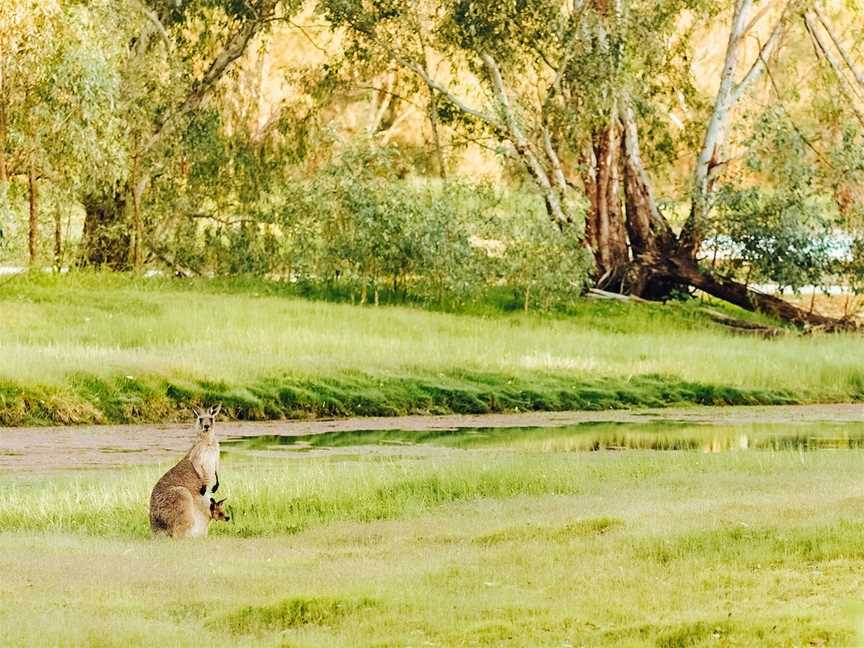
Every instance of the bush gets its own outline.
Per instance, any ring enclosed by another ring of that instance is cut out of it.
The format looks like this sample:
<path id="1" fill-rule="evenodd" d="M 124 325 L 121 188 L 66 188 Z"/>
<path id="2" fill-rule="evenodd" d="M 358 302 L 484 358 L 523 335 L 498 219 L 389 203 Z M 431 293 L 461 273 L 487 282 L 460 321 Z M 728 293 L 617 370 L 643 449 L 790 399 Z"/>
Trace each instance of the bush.
<path id="1" fill-rule="evenodd" d="M 198 267 L 218 275 L 253 274 L 311 287 L 327 287 L 362 303 L 379 303 L 385 290 L 389 298 L 450 306 L 481 297 L 490 289 L 513 288 L 522 307 L 551 308 L 577 296 L 584 288 L 591 261 L 575 238 L 562 234 L 550 221 L 538 196 L 496 190 L 487 185 L 457 181 L 445 182 L 399 178 L 399 162 L 390 151 L 355 147 L 346 151 L 315 177 L 285 185 L 277 196 L 269 199 L 276 207 L 230 223 L 217 223 L 204 229 L 200 237 L 185 231 L 178 241 L 199 241 L 193 246 L 186 245 L 176 257 L 189 267 Z"/>

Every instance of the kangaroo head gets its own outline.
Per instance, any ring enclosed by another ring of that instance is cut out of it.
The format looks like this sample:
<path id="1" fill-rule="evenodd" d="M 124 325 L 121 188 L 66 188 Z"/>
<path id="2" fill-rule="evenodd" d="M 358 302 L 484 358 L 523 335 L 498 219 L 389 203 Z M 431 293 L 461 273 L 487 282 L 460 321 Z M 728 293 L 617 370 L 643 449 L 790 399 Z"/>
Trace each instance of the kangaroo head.
<path id="1" fill-rule="evenodd" d="M 225 499 L 217 501 L 212 496 L 210 499 L 210 514 L 212 520 L 230 521 L 230 518 L 224 507 Z"/>
<path id="2" fill-rule="evenodd" d="M 203 433 L 209 435 L 215 428 L 215 423 L 216 417 L 221 410 L 221 402 L 218 406 L 210 408 L 206 410 L 199 410 L 193 407 L 192 410 L 196 417 L 196 424 L 199 434 Z"/>

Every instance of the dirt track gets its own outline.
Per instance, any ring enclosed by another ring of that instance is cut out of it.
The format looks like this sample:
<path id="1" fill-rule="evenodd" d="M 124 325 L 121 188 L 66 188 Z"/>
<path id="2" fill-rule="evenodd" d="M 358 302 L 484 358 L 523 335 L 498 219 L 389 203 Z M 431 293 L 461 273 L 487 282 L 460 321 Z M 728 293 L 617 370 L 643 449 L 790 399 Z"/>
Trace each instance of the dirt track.
<path id="1" fill-rule="evenodd" d="M 864 420 L 864 404 L 835 404 L 831 405 L 732 407 L 703 407 L 591 412 L 553 412 L 480 415 L 382 417 L 252 423 L 246 422 L 222 422 L 217 431 L 222 439 L 264 435 L 298 436 L 336 431 L 396 429 L 428 430 L 458 428 L 560 426 L 588 422 L 686 421 L 695 423 L 726 424 L 803 422 L 852 422 Z M 188 449 L 193 431 L 191 425 L 144 425 L 14 428 L 0 428 L 0 474 L 26 473 L 153 463 L 173 458 Z"/>

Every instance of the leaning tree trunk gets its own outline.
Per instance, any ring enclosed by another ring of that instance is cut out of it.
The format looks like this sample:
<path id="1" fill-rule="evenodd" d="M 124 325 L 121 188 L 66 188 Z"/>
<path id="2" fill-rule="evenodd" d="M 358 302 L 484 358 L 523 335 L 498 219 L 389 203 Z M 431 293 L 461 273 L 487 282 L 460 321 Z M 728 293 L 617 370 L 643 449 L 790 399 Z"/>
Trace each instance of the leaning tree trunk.
<path id="1" fill-rule="evenodd" d="M 783 320 L 803 325 L 817 326 L 832 330 L 851 328 L 852 323 L 823 316 L 800 308 L 776 296 L 758 292 L 739 282 L 718 276 L 701 269 L 688 258 L 671 258 L 668 264 L 669 277 L 680 283 L 692 286 L 712 296 L 750 311 L 758 311 Z"/>
<path id="2" fill-rule="evenodd" d="M 128 270 L 130 266 L 130 248 L 131 240 L 126 216 L 126 192 L 121 188 L 107 192 L 86 196 L 83 201 L 86 213 L 85 217 L 80 262 L 81 266 L 106 267 L 115 270 Z"/>

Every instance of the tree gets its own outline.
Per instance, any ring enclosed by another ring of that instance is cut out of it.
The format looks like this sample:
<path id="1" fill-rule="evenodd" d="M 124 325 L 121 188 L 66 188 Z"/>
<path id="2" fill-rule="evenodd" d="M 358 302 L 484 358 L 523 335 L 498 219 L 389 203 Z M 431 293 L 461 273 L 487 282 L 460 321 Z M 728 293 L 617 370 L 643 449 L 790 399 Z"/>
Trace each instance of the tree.
<path id="1" fill-rule="evenodd" d="M 505 143 L 507 154 L 519 160 L 540 191 L 553 221 L 583 240 L 595 257 L 595 282 L 644 297 L 665 298 L 674 286 L 691 286 L 748 309 L 758 309 L 799 323 L 832 326 L 836 323 L 701 267 L 699 257 L 713 202 L 716 181 L 725 163 L 724 150 L 735 106 L 763 74 L 793 16 L 793 2 L 783 4 L 755 57 L 741 70 L 744 39 L 769 14 L 766 6 L 753 14 L 752 0 L 734 0 L 720 83 L 703 129 L 691 183 L 689 216 L 678 234 L 660 210 L 643 159 L 641 125 L 653 126 L 676 88 L 691 93 L 686 62 L 686 33 L 681 34 L 676 21 L 685 11 L 711 15 L 714 3 L 684 2 L 607 2 L 602 0 L 564 5 L 549 1 L 477 2 L 446 0 L 426 11 L 425 33 L 453 66 L 472 71 L 484 90 L 480 97 L 467 96 L 433 78 L 422 65 L 418 49 L 410 37 L 418 22 L 406 18 L 414 9 L 409 0 L 395 0 L 386 4 L 321 0 L 322 11 L 337 26 L 347 29 L 355 48 L 376 52 L 417 75 L 469 124 L 483 126 Z M 573 206 L 573 192 L 584 194 L 592 206 L 583 232 Z"/>
<path id="2" fill-rule="evenodd" d="M 115 60 L 111 40 L 90 17 L 90 13 L 82 7 L 63 5 L 59 2 L 35 2 L 31 0 L 12 0 L 0 9 L 0 145 L 1 193 L 7 201 L 9 181 L 16 178 L 25 178 L 29 195 L 28 253 L 31 266 L 37 263 L 39 244 L 40 186 L 46 182 L 63 194 L 73 192 L 98 177 L 110 176 L 118 164 L 110 149 L 114 131 L 109 107 L 117 100 L 119 89 L 114 72 Z"/>
<path id="3" fill-rule="evenodd" d="M 240 2 L 236 0 L 173 2 L 132 0 L 138 16 L 128 40 L 121 82 L 125 99 L 115 116 L 125 124 L 128 149 L 126 167 L 122 176 L 87 193 L 82 199 L 86 212 L 81 263 L 89 265 L 105 265 L 114 269 L 141 268 L 147 238 L 142 211 L 143 196 L 176 150 L 170 142 L 199 110 L 255 38 L 274 21 L 291 14 L 299 3 L 288 0 L 259 0 Z"/>

